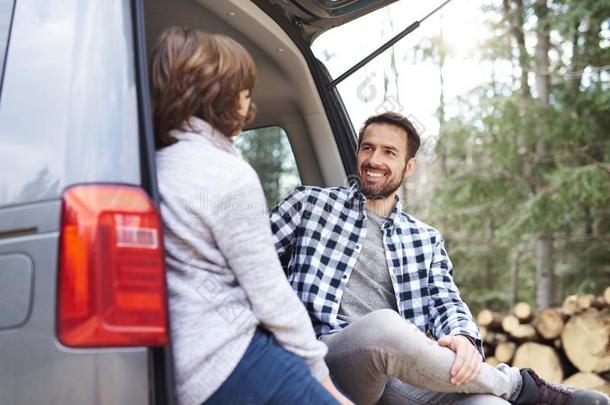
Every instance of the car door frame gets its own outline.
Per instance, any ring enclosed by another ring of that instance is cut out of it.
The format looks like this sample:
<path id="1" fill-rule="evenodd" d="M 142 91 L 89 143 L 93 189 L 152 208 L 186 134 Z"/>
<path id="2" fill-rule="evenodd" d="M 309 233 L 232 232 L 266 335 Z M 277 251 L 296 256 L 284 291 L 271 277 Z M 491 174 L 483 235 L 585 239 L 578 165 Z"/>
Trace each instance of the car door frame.
<path id="1" fill-rule="evenodd" d="M 160 198 L 157 181 L 155 157 L 156 151 L 154 140 L 153 115 L 149 82 L 144 10 L 144 0 L 131 0 L 131 8 L 133 33 L 138 111 L 140 151 L 140 164 L 142 185 L 159 209 Z M 173 405 L 178 403 L 175 388 L 173 357 L 171 342 L 171 334 L 167 334 L 170 342 L 166 347 L 148 349 L 148 370 L 150 390 L 150 404 L 164 404 Z M 169 314 L 169 307 L 165 307 L 168 314 Z M 170 320 L 168 316 L 168 329 Z"/>

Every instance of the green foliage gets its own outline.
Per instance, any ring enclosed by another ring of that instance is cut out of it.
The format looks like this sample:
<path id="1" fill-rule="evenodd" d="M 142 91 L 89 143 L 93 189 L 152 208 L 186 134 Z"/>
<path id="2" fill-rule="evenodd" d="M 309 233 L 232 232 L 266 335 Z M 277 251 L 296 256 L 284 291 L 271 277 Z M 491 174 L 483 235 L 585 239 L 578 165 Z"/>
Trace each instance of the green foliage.
<path id="1" fill-rule="evenodd" d="M 554 242 L 554 260 L 558 279 L 556 296 L 579 292 L 599 293 L 610 284 L 610 174 L 610 74 L 597 68 L 610 65 L 610 49 L 608 42 L 610 23 L 610 0 L 555 0 L 549 2 L 552 43 L 559 50 L 550 53 L 551 68 L 550 106 L 534 98 L 527 98 L 514 86 L 520 73 L 516 71 L 510 80 L 499 84 L 494 77 L 491 83 L 479 87 L 458 101 L 459 114 L 441 128 L 437 149 L 445 158 L 444 168 L 436 183 L 429 222 L 442 224 L 456 270 L 456 277 L 466 300 L 476 310 L 482 306 L 500 307 L 508 304 L 508 288 L 512 256 L 520 269 L 518 298 L 533 301 L 535 294 L 535 268 L 533 246 L 539 232 L 551 232 Z M 501 17 L 501 2 L 497 1 L 488 11 L 493 34 L 479 54 L 488 59 L 506 58 L 518 65 L 517 53 L 506 50 L 508 28 Z M 531 1 L 525 1 L 528 19 L 523 28 L 527 36 L 535 37 L 535 25 Z"/>
<path id="2" fill-rule="evenodd" d="M 551 199 L 554 204 L 562 208 L 564 216 L 569 216 L 570 212 L 577 211 L 580 207 L 598 208 L 602 208 L 608 204 L 610 193 L 610 173 L 593 165 L 565 168 L 559 169 L 549 174 L 552 190 Z"/>
<path id="3" fill-rule="evenodd" d="M 273 126 L 246 131 L 238 136 L 235 144 L 245 160 L 249 162 L 259 176 L 269 207 L 273 207 L 295 187 L 300 184 L 298 171 L 286 133 L 279 127 Z"/>

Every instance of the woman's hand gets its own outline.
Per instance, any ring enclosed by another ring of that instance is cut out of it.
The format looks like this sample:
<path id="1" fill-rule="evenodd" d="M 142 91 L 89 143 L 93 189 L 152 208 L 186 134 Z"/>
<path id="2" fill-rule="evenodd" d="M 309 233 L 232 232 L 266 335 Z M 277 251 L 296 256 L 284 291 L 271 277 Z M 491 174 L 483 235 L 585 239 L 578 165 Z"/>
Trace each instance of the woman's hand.
<path id="1" fill-rule="evenodd" d="M 352 401 L 351 401 L 340 392 L 334 385 L 329 375 L 320 383 L 340 404 L 345 405 L 354 405 Z"/>

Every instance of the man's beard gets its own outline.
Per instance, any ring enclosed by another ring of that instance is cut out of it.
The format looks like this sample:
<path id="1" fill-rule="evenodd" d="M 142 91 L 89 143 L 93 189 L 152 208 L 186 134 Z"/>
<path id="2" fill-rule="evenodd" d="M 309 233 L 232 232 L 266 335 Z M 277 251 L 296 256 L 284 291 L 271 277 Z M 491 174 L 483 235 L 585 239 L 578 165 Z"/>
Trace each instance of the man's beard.
<path id="1" fill-rule="evenodd" d="M 404 177 L 403 177 L 393 182 L 386 183 L 379 185 L 367 185 L 362 181 L 361 191 L 368 199 L 375 200 L 382 200 L 388 197 L 397 190 L 401 185 L 403 181 Z"/>

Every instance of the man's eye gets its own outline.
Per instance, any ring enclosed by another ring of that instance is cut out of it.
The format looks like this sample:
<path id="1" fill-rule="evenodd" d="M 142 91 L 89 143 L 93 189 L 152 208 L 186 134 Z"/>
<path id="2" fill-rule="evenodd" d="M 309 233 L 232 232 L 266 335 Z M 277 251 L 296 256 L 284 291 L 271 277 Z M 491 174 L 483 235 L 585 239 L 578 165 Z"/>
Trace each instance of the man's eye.
<path id="1" fill-rule="evenodd" d="M 387 151 L 387 154 L 390 156 L 396 156 L 396 153 L 393 151 Z"/>

